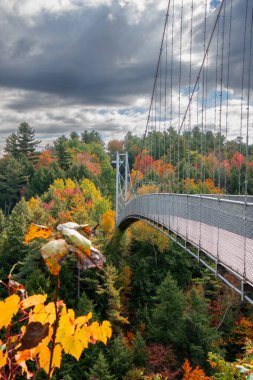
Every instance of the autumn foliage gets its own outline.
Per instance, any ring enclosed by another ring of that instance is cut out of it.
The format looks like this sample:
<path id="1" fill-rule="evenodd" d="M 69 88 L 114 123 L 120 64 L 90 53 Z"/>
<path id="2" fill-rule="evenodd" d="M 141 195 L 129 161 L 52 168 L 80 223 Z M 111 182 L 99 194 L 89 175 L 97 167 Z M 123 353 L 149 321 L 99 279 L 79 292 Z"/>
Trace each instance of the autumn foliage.
<path id="1" fill-rule="evenodd" d="M 5 380 L 10 379 L 18 379 L 21 375 L 26 374 L 27 379 L 35 378 L 41 370 L 45 371 L 49 380 L 51 378 L 56 368 L 60 368 L 63 352 L 70 355 L 79 360 L 82 353 L 89 345 L 100 341 L 106 344 L 112 333 L 111 326 L 107 320 L 100 323 L 92 320 L 92 312 L 76 318 L 74 310 L 68 309 L 65 303 L 58 299 L 59 287 L 59 274 L 62 262 L 72 253 L 77 257 L 77 265 L 79 269 L 87 269 L 91 267 L 101 268 L 105 260 L 104 256 L 94 247 L 84 233 L 89 235 L 91 231 L 87 225 L 79 225 L 73 222 L 58 225 L 55 233 L 52 228 L 31 224 L 25 237 L 26 244 L 37 238 L 50 240 L 42 246 L 40 252 L 51 274 L 55 276 L 56 282 L 55 294 L 52 302 L 46 303 L 47 294 L 39 294 L 28 297 L 24 287 L 20 284 L 12 280 L 10 274 L 7 281 L 3 282 L 10 295 L 4 300 L 0 302 L 0 328 L 6 340 L 0 342 L 0 378 Z M 31 370 L 30 362 L 34 362 L 36 370 Z"/>
<path id="2" fill-rule="evenodd" d="M 198 366 L 194 369 L 191 366 L 188 360 L 186 360 L 182 367 L 184 372 L 183 376 L 183 380 L 211 380 L 211 378 L 205 375 L 204 371 Z"/>

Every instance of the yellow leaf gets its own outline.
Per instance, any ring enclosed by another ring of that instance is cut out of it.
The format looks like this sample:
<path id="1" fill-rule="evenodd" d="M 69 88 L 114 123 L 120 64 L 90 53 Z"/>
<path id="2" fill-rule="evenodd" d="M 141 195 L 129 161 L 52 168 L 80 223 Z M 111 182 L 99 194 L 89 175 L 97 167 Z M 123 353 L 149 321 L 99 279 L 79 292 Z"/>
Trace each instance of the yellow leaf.
<path id="1" fill-rule="evenodd" d="M 57 342 L 61 343 L 63 338 L 67 336 L 72 336 L 72 335 L 74 332 L 74 323 L 70 318 L 69 314 L 65 313 L 66 314 L 62 314 L 59 321 L 58 330 L 57 328 L 56 342 Z"/>
<path id="2" fill-rule="evenodd" d="M 87 324 L 87 322 L 92 318 L 92 314 L 90 311 L 87 316 L 82 316 L 78 317 L 75 321 L 75 325 L 79 327 L 81 327 L 85 324 Z"/>
<path id="3" fill-rule="evenodd" d="M 69 253 L 69 249 L 67 244 L 65 240 L 61 239 L 57 240 L 54 240 L 49 242 L 42 247 L 40 251 L 43 258 L 50 272 L 54 275 L 58 275 L 61 268 L 60 264 L 63 258 Z"/>
<path id="4" fill-rule="evenodd" d="M 0 368 L 4 367 L 6 365 L 7 361 L 8 354 L 6 352 L 4 355 L 3 351 L 0 350 Z"/>
<path id="5" fill-rule="evenodd" d="M 39 354 L 39 358 L 40 366 L 47 374 L 49 374 L 49 370 L 51 353 L 50 349 L 48 347 L 44 346 L 41 350 Z M 52 361 L 52 366 L 51 370 L 50 377 L 51 378 L 53 374 L 55 368 L 60 368 L 62 356 L 62 349 L 60 345 L 58 344 L 57 344 L 54 349 Z"/>
<path id="6" fill-rule="evenodd" d="M 11 322 L 13 316 L 18 312 L 20 299 L 19 296 L 15 295 L 13 295 L 7 298 L 3 301 L 0 301 L 0 328 L 5 327 L 7 327 Z"/>
<path id="7" fill-rule="evenodd" d="M 33 373 L 29 372 L 28 367 L 27 369 L 26 361 L 31 360 L 35 360 L 36 356 L 45 348 L 43 347 L 47 347 L 52 337 L 53 332 L 53 328 L 50 327 L 48 336 L 43 339 L 39 344 L 39 345 L 34 348 L 30 349 L 27 349 L 23 351 L 18 351 L 16 355 L 15 356 L 16 363 L 22 368 L 22 374 L 25 370 L 27 378 L 28 379 L 29 379 L 33 377 Z M 24 334 L 25 330 L 23 330 Z"/>
<path id="8" fill-rule="evenodd" d="M 32 240 L 37 238 L 41 238 L 46 239 L 52 236 L 53 230 L 52 228 L 41 225 L 31 224 L 25 236 L 25 243 L 27 244 Z"/>
<path id="9" fill-rule="evenodd" d="M 66 336 L 61 340 L 61 344 L 65 352 L 74 356 L 78 361 L 84 348 L 82 342 L 78 339 L 75 338 L 75 336 Z"/>
<path id="10" fill-rule="evenodd" d="M 104 343 L 105 344 L 107 344 L 107 340 L 111 337 L 112 333 L 110 322 L 106 321 L 103 321 L 102 325 L 98 325 L 100 324 L 98 322 L 94 322 L 90 325 L 90 329 L 93 340 L 94 341 L 100 341 Z"/>
<path id="11" fill-rule="evenodd" d="M 65 352 L 72 355 L 78 360 L 79 360 L 81 354 L 84 348 L 87 348 L 90 340 L 90 333 L 88 329 L 86 324 L 92 316 L 91 312 L 86 316 L 80 317 L 75 320 L 75 315 L 73 310 L 69 308 L 68 312 L 64 311 L 61 315 L 57 332 L 56 338 L 56 342 L 61 344 Z"/>
<path id="12" fill-rule="evenodd" d="M 112 330 L 111 325 L 109 321 L 103 321 L 102 324 L 102 328 L 103 334 L 106 338 L 110 339 L 112 335 Z"/>
<path id="13" fill-rule="evenodd" d="M 51 325 L 55 322 L 56 316 L 55 306 L 53 302 L 52 302 L 47 305 L 39 304 L 35 305 L 35 306 L 31 313 L 30 312 L 29 322 L 40 322 L 44 325 L 45 323 L 49 323 Z"/>
<path id="14" fill-rule="evenodd" d="M 21 307 L 24 309 L 34 306 L 38 304 L 42 304 L 46 301 L 47 297 L 47 295 L 43 295 L 39 294 L 38 295 L 34 295 L 27 298 L 21 302 Z"/>

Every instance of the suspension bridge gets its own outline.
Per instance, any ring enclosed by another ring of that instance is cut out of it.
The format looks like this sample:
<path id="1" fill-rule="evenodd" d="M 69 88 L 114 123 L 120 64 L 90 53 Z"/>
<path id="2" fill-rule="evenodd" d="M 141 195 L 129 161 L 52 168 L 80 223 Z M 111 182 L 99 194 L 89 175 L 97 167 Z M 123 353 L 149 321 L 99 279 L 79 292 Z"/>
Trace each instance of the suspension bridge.
<path id="1" fill-rule="evenodd" d="M 141 219 L 159 229 L 230 286 L 245 300 L 253 304 L 253 124 L 252 82 L 253 62 L 253 0 L 225 0 L 219 1 L 169 0 L 167 9 L 146 126 L 141 149 L 130 167 L 127 153 L 117 153 L 116 217 L 118 227 L 123 230 L 136 221 Z"/>

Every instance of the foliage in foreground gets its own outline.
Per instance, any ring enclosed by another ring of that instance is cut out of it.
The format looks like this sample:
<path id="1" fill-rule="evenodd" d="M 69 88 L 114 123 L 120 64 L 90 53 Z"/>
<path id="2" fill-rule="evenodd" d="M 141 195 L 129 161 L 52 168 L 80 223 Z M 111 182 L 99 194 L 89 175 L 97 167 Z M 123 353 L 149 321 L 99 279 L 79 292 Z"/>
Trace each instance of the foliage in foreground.
<path id="1" fill-rule="evenodd" d="M 52 302 L 46 303 L 47 295 L 39 294 L 28 297 L 25 288 L 17 282 L 13 281 L 10 274 L 5 282 L 1 281 L 6 287 L 10 295 L 4 300 L 0 302 L 0 327 L 4 340 L 0 342 L 0 379 L 18 379 L 25 372 L 28 379 L 35 378 L 41 370 L 45 371 L 49 380 L 56 369 L 61 367 L 62 352 L 72 355 L 76 360 L 80 359 L 82 351 L 92 344 L 100 341 L 106 344 L 112 333 L 110 323 L 104 320 L 101 325 L 97 322 L 91 322 L 92 313 L 76 318 L 74 310 L 68 309 L 63 301 L 58 299 L 60 285 L 59 276 L 62 261 L 73 252 L 76 256 L 78 269 L 86 269 L 92 267 L 101 268 L 105 260 L 102 254 L 92 246 L 90 240 L 77 231 L 81 229 L 90 235 L 90 231 L 87 225 L 82 226 L 71 222 L 56 226 L 59 232 L 54 233 L 52 228 L 31 224 L 25 239 L 26 244 L 36 238 L 46 239 L 50 238 L 50 241 L 42 246 L 40 251 L 47 267 L 56 280 L 55 293 Z"/>

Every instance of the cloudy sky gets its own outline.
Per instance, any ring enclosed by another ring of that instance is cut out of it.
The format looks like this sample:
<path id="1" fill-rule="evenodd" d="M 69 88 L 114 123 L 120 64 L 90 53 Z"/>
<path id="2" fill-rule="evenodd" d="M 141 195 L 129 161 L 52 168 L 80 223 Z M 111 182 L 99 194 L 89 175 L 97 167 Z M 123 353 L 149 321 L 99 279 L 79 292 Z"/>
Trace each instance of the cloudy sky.
<path id="1" fill-rule="evenodd" d="M 97 130 L 107 141 L 114 138 L 123 138 L 128 130 L 141 135 L 144 131 L 150 99 L 168 0 L 4 0 L 0 0 L 0 134 L 2 148 L 5 139 L 21 122 L 26 121 L 36 130 L 36 135 L 45 143 L 50 142 L 62 133 L 68 135 L 71 131 Z M 204 10 L 204 0 L 194 0 L 194 30 L 195 52 L 192 58 L 193 62 L 193 77 L 197 72 L 203 51 L 203 37 L 204 23 L 200 16 Z M 246 0 L 233 0 L 234 14 L 238 18 L 234 23 L 234 40 L 231 50 L 237 71 L 241 59 L 236 38 L 243 27 L 243 19 L 237 16 L 244 13 L 243 4 Z M 191 0 L 184 0 L 183 24 L 188 25 L 183 36 L 183 47 L 182 61 L 186 66 L 189 59 L 189 25 Z M 240 85 L 240 79 L 230 85 L 231 110 L 240 118 L 239 96 L 236 90 Z M 207 5 L 207 28 L 209 33 L 217 12 L 218 0 L 211 0 Z M 181 1 L 175 0 L 175 18 L 179 16 Z M 175 23 L 175 39 L 180 26 L 178 17 Z M 249 10 L 252 10 L 253 0 L 249 0 Z M 181 101 L 187 104 L 186 98 Z M 178 86 L 175 80 L 174 87 Z"/>

